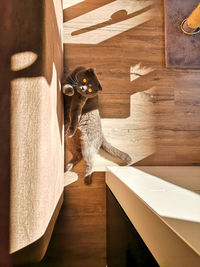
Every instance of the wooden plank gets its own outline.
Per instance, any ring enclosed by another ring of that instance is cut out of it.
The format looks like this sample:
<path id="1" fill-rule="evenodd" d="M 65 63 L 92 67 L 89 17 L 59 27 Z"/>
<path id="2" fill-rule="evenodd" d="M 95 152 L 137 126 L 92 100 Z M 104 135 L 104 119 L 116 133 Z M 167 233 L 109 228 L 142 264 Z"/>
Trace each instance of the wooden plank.
<path id="1" fill-rule="evenodd" d="M 126 118 L 130 116 L 130 98 L 129 94 L 118 93 L 112 94 L 104 94 L 104 93 L 100 95 L 99 100 L 99 106 L 101 118 Z M 110 101 L 113 99 L 114 99 L 114 101 Z"/>
<path id="2" fill-rule="evenodd" d="M 90 186 L 86 186 L 83 181 L 83 161 L 76 168 L 76 170 L 79 174 L 79 180 L 65 188 L 65 192 L 64 202 L 48 249 L 45 258 L 40 263 L 33 266 L 47 266 L 44 264 L 52 264 L 50 266 L 57 266 L 84 267 L 86 266 L 91 267 L 95 266 L 100 267 L 106 266 L 106 194 L 105 177 L 104 173 L 95 173 L 93 179 L 93 184 Z"/>

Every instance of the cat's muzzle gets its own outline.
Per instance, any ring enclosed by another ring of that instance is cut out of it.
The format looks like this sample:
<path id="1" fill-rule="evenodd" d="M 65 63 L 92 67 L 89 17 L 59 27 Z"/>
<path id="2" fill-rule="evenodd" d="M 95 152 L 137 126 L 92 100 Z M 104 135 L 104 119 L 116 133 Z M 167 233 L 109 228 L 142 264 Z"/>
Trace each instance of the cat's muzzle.
<path id="1" fill-rule="evenodd" d="M 83 85 L 79 87 L 82 92 L 86 92 L 88 88 L 86 85 Z"/>

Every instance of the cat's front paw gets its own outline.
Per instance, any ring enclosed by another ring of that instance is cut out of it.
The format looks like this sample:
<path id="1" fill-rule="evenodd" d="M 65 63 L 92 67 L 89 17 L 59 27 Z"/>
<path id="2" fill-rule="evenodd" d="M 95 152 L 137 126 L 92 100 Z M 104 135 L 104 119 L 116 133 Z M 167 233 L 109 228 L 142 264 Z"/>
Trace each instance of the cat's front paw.
<path id="1" fill-rule="evenodd" d="M 62 90 L 63 94 L 67 95 L 68 96 L 73 96 L 74 95 L 74 91 L 73 87 L 69 84 L 66 84 L 62 86 Z"/>
<path id="2" fill-rule="evenodd" d="M 68 171 L 71 171 L 74 165 L 71 161 L 70 164 L 69 162 L 66 166 L 66 170 Z"/>

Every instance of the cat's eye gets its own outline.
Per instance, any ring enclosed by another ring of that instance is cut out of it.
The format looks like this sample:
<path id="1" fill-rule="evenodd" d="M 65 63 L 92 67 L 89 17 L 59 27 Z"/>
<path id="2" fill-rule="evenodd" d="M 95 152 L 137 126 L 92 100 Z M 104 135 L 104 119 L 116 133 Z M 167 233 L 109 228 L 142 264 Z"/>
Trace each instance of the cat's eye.
<path id="1" fill-rule="evenodd" d="M 90 94 L 92 92 L 92 88 L 89 88 L 88 91 Z"/>
<path id="2" fill-rule="evenodd" d="M 85 83 L 87 82 L 87 79 L 85 78 L 84 77 L 82 81 Z"/>

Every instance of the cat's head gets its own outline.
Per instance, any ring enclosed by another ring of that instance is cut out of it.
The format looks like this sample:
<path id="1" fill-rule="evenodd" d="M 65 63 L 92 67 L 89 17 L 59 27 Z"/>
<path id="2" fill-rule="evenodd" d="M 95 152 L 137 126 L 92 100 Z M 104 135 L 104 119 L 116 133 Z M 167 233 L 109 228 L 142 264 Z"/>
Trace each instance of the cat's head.
<path id="1" fill-rule="evenodd" d="M 76 88 L 77 90 L 80 94 L 89 98 L 96 96 L 98 92 L 102 90 L 102 88 L 95 74 L 93 69 L 88 69 L 86 70 L 82 70 L 77 73 L 75 78 L 76 80 Z"/>

